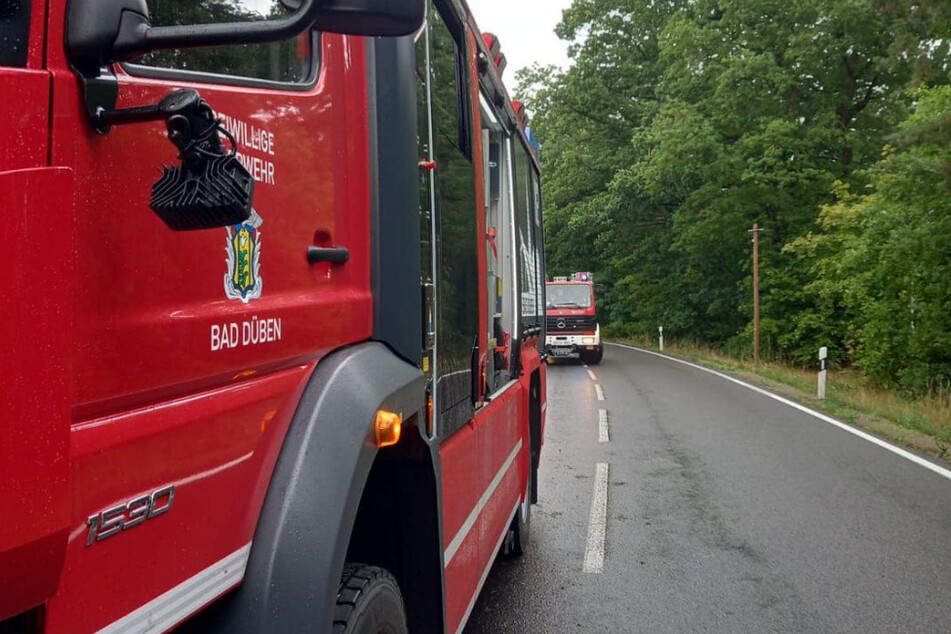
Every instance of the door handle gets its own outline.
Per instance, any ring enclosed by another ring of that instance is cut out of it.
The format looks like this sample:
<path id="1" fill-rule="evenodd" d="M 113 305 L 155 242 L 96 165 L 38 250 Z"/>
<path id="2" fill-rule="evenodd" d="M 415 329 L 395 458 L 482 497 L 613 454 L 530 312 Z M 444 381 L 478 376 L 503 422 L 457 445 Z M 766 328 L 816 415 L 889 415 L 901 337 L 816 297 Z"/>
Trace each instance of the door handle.
<path id="1" fill-rule="evenodd" d="M 332 247 L 325 247 L 309 246 L 307 250 L 307 258 L 309 263 L 313 264 L 323 262 L 338 264 L 346 263 L 349 258 L 349 250 L 345 247 L 336 246 Z"/>

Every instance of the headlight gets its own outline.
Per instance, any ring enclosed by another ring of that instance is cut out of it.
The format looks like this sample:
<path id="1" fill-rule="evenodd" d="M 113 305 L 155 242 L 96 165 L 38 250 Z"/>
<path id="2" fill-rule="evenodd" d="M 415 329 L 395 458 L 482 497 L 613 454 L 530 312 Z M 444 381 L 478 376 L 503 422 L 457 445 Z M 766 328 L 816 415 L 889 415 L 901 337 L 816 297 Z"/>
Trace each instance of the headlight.
<path id="1" fill-rule="evenodd" d="M 582 345 L 595 345 L 596 341 L 595 337 L 583 337 L 582 340 Z"/>

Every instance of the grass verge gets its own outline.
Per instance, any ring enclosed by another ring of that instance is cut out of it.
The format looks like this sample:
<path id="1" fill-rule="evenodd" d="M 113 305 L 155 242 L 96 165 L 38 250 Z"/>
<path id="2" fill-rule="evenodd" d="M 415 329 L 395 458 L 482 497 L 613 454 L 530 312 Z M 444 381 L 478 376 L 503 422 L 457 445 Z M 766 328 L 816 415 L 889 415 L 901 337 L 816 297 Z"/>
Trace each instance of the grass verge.
<path id="1" fill-rule="evenodd" d="M 826 398 L 820 401 L 816 395 L 817 372 L 774 362 L 763 362 L 757 365 L 750 360 L 733 358 L 713 349 L 695 345 L 666 342 L 664 353 L 733 375 L 748 382 L 765 388 L 843 421 L 864 429 L 888 440 L 945 461 L 951 461 L 951 399 L 937 397 L 910 399 L 898 393 L 870 386 L 859 372 L 852 370 L 828 371 Z M 640 340 L 617 338 L 618 342 L 657 351 L 656 345 Z"/>

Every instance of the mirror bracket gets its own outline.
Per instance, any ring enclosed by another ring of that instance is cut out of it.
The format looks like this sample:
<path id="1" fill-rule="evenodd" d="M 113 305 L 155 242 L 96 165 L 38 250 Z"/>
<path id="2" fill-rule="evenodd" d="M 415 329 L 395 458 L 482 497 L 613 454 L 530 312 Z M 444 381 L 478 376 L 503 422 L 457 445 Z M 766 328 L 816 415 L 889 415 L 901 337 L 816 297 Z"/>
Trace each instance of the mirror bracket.
<path id="1" fill-rule="evenodd" d="M 206 106 L 196 90 L 179 90 L 166 95 L 158 104 L 116 109 L 112 108 L 98 107 L 92 114 L 93 122 L 96 128 L 100 133 L 104 133 L 116 125 L 124 125 L 163 120 L 167 122 L 175 115 L 182 115 L 194 120 L 197 112 L 203 115 L 202 106 Z M 205 115 L 206 125 L 213 123 L 211 115 Z"/>
<path id="2" fill-rule="evenodd" d="M 118 82 L 116 77 L 108 73 L 99 72 L 96 76 L 91 77 L 80 74 L 79 76 L 82 92 L 87 114 L 99 134 L 104 134 L 108 132 L 108 127 L 104 128 L 99 125 L 97 119 L 101 112 L 115 110 L 118 98 Z"/>

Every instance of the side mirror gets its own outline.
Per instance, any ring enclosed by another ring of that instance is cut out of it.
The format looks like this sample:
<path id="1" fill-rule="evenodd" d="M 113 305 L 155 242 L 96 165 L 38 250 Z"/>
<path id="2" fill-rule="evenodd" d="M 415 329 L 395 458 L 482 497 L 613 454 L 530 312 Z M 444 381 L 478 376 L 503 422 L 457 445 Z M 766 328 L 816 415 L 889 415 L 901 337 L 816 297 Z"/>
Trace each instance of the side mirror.
<path id="1" fill-rule="evenodd" d="M 70 0 L 67 27 L 67 49 L 73 67 L 86 77 L 97 77 L 101 67 L 114 62 L 125 61 L 154 50 L 211 46 L 267 43 L 291 38 L 311 28 L 338 33 L 373 36 L 398 36 L 413 33 L 421 25 L 425 11 L 424 0 L 291 0 L 287 6 L 300 5 L 294 13 L 284 18 L 247 22 L 152 27 L 146 0 Z"/>
<path id="2" fill-rule="evenodd" d="M 374 36 L 402 36 L 414 33 L 419 29 L 425 16 L 425 0 L 323 0 L 317 12 L 313 27 L 320 31 L 353 35 Z"/>
<path id="3" fill-rule="evenodd" d="M 598 297 L 604 297 L 606 293 L 606 288 L 604 284 L 596 284 L 595 287 L 595 291 Z"/>

